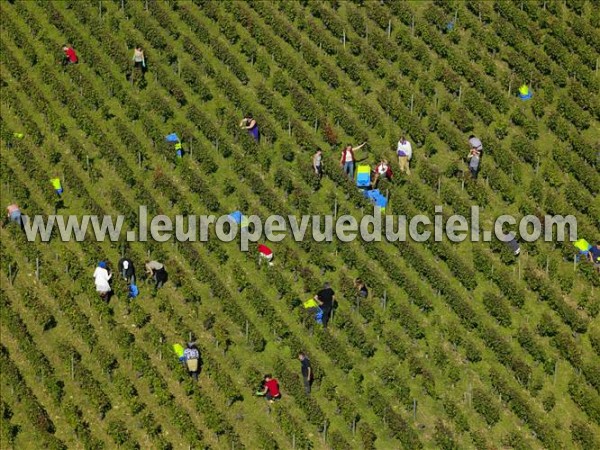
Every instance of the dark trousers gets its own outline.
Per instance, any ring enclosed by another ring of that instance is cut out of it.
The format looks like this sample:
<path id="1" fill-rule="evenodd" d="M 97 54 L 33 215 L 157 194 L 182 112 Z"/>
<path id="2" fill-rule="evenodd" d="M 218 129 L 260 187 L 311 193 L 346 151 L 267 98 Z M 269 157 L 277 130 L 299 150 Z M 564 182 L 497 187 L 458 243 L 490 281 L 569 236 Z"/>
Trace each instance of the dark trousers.
<path id="1" fill-rule="evenodd" d="M 310 394 L 311 390 L 312 379 L 311 381 L 307 376 L 303 375 L 303 381 L 306 395 Z"/>
<path id="2" fill-rule="evenodd" d="M 323 319 L 322 317 L 323 327 L 326 328 L 327 328 L 328 323 L 331 318 L 332 310 L 332 308 L 330 307 L 326 307 L 323 305 L 322 304 L 321 308 L 323 312 Z"/>
<path id="3" fill-rule="evenodd" d="M 268 391 L 265 396 L 266 399 L 269 400 L 277 400 L 281 398 L 281 394 L 276 395 L 278 396 L 272 396 Z"/>
<path id="4" fill-rule="evenodd" d="M 155 287 L 157 288 L 157 289 L 162 287 L 163 285 L 167 280 L 168 276 L 166 270 L 163 268 L 154 272 L 154 279 L 156 283 Z"/>
<path id="5" fill-rule="evenodd" d="M 473 179 L 477 179 L 477 177 L 479 169 L 477 168 L 475 168 L 469 167 L 470 172 Z"/>

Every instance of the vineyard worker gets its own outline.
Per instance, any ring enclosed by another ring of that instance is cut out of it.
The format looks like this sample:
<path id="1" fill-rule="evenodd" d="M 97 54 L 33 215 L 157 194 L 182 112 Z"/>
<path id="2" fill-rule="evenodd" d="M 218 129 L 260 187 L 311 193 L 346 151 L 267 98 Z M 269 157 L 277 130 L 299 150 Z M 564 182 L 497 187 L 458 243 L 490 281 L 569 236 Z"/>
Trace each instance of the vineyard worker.
<path id="1" fill-rule="evenodd" d="M 301 370 L 305 391 L 306 394 L 309 395 L 311 391 L 311 386 L 313 378 L 312 369 L 308 357 L 302 352 L 297 356 L 301 363 Z"/>
<path id="2" fill-rule="evenodd" d="M 323 327 L 326 328 L 331 317 L 335 300 L 335 291 L 331 288 L 330 283 L 326 282 L 322 290 L 320 290 L 314 298 L 319 305 L 323 313 L 322 321 L 323 323 Z"/>
<path id="3" fill-rule="evenodd" d="M 274 378 L 268 373 L 264 378 L 264 382 L 263 386 L 264 388 L 260 395 L 264 395 L 267 400 L 271 403 L 274 403 L 274 400 L 277 400 L 281 398 L 281 394 L 280 392 L 278 380 Z"/>
<path id="4" fill-rule="evenodd" d="M 75 64 L 78 62 L 78 58 L 76 53 L 72 47 L 65 45 L 62 48 L 64 55 L 62 64 L 65 65 L 71 64 Z"/>
<path id="5" fill-rule="evenodd" d="M 245 115 L 245 116 L 240 123 L 240 127 L 246 129 L 248 132 L 254 139 L 258 143 L 260 140 L 260 134 L 258 125 L 256 121 L 252 116 L 253 115 L 249 113 Z"/>
<path id="6" fill-rule="evenodd" d="M 312 161 L 313 168 L 318 178 L 321 179 L 322 175 L 322 150 L 320 149 L 319 148 L 313 156 Z"/>
<path id="7" fill-rule="evenodd" d="M 133 263 L 130 259 L 126 258 L 121 258 L 118 262 L 118 269 L 124 280 L 125 280 L 129 283 L 135 283 L 135 269 Z"/>
<path id="8" fill-rule="evenodd" d="M 127 299 L 132 299 L 136 298 L 139 294 L 139 290 L 137 286 L 132 282 L 133 283 L 129 284 L 128 293 Z"/>
<path id="9" fill-rule="evenodd" d="M 412 146 L 410 142 L 406 140 L 405 136 L 402 136 L 399 141 L 397 145 L 397 153 L 400 169 L 401 172 L 410 175 L 410 171 L 409 162 L 412 157 Z"/>
<path id="10" fill-rule="evenodd" d="M 356 290 L 359 297 L 366 298 L 368 297 L 368 290 L 365 283 L 360 278 L 356 278 L 354 281 L 354 286 Z"/>
<path id="11" fill-rule="evenodd" d="M 387 160 L 382 159 L 375 169 L 374 179 L 371 186 L 375 187 L 377 185 L 378 181 L 381 176 L 385 177 L 387 180 L 391 180 L 393 175 L 389 164 Z"/>
<path id="12" fill-rule="evenodd" d="M 134 69 L 138 70 L 141 72 L 145 71 L 146 66 L 144 53 L 142 47 L 139 45 L 137 45 L 134 50 L 134 52 L 132 60 L 134 63 Z"/>
<path id="13" fill-rule="evenodd" d="M 50 180 L 50 181 L 55 191 L 59 198 L 60 198 L 64 191 L 63 190 L 60 178 L 54 178 Z"/>
<path id="14" fill-rule="evenodd" d="M 16 223 L 22 226 L 22 222 L 21 213 L 19 206 L 15 203 L 10 205 L 6 208 L 7 210 L 7 215 L 10 220 L 11 221 Z"/>
<path id="15" fill-rule="evenodd" d="M 198 349 L 195 343 L 189 342 L 186 349 L 184 351 L 184 357 L 185 361 L 188 371 L 195 381 L 198 381 L 199 364 L 200 354 Z"/>
<path id="16" fill-rule="evenodd" d="M 145 264 L 146 273 L 153 278 L 156 284 L 156 289 L 161 288 L 166 281 L 167 281 L 168 275 L 164 266 L 164 265 L 156 261 L 148 261 L 148 259 Z"/>
<path id="17" fill-rule="evenodd" d="M 259 262 L 260 264 L 263 260 L 267 261 L 270 266 L 272 266 L 273 252 L 270 248 L 262 244 L 258 244 L 259 258 Z"/>
<path id="18" fill-rule="evenodd" d="M 468 157 L 469 161 L 469 168 L 472 178 L 476 179 L 479 171 L 480 161 L 481 155 L 483 148 L 481 141 L 472 134 L 469 138 L 470 152 Z"/>
<path id="19" fill-rule="evenodd" d="M 93 276 L 95 280 L 96 290 L 100 296 L 104 300 L 108 300 L 111 290 L 109 281 L 113 275 L 108 272 L 106 264 L 104 261 L 100 261 L 94 272 Z"/>
<path id="20" fill-rule="evenodd" d="M 588 255 L 590 259 L 590 260 L 594 265 L 597 270 L 600 271 L 600 241 L 598 241 L 595 246 L 592 246 L 589 250 Z"/>
<path id="21" fill-rule="evenodd" d="M 355 152 L 365 146 L 367 142 L 363 142 L 362 144 L 356 147 L 352 147 L 349 143 L 342 151 L 340 161 L 340 166 L 342 166 L 345 173 L 350 179 L 354 179 L 355 157 Z"/>

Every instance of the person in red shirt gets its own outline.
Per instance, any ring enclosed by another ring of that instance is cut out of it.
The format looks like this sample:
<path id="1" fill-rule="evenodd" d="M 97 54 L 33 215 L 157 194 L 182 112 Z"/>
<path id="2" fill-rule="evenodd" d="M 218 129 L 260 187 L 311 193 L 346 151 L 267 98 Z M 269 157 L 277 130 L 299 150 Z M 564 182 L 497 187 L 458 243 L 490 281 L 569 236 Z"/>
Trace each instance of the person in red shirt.
<path id="1" fill-rule="evenodd" d="M 268 400 L 272 403 L 276 400 L 281 398 L 281 394 L 279 389 L 279 385 L 278 381 L 269 374 L 265 375 L 263 384 L 264 390 L 260 393 Z"/>
<path id="2" fill-rule="evenodd" d="M 71 64 L 75 64 L 78 62 L 78 58 L 76 53 L 73 48 L 66 45 L 64 45 L 62 49 L 64 53 L 63 64 L 64 65 Z"/>
<path id="3" fill-rule="evenodd" d="M 273 257 L 273 253 L 271 249 L 263 244 L 259 244 L 258 246 L 259 256 L 260 257 L 259 261 L 260 263 L 263 259 L 270 263 L 269 264 L 269 265 L 273 265 L 272 261 Z"/>

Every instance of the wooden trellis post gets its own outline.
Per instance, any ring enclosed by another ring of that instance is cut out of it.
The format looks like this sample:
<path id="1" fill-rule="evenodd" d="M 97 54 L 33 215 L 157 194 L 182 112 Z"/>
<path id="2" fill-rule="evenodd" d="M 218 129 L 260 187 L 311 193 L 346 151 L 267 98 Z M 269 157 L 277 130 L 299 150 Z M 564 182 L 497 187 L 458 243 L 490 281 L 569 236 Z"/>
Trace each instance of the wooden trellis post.
<path id="1" fill-rule="evenodd" d="M 391 18 L 388 23 L 388 31 L 387 29 L 388 40 L 391 36 Z"/>
<path id="2" fill-rule="evenodd" d="M 346 37 L 345 28 L 343 31 L 342 42 L 343 42 L 343 46 L 345 49 L 346 45 Z"/>

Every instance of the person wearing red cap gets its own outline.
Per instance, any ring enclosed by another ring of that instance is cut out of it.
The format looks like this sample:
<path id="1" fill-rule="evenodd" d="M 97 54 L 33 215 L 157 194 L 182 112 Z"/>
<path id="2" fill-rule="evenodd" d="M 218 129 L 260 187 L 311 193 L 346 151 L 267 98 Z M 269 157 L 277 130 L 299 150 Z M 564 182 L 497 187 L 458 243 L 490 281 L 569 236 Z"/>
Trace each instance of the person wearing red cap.
<path id="1" fill-rule="evenodd" d="M 64 45 L 62 49 L 64 53 L 63 64 L 64 65 L 71 64 L 75 64 L 78 62 L 78 58 L 76 53 L 73 48 L 66 45 Z"/>
<path id="2" fill-rule="evenodd" d="M 272 261 L 273 257 L 273 253 L 271 249 L 263 244 L 259 244 L 258 246 L 259 256 L 260 257 L 259 261 L 260 263 L 263 259 L 265 260 L 270 264 L 268 265 L 273 265 Z"/>

